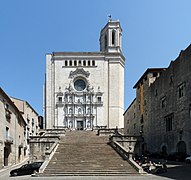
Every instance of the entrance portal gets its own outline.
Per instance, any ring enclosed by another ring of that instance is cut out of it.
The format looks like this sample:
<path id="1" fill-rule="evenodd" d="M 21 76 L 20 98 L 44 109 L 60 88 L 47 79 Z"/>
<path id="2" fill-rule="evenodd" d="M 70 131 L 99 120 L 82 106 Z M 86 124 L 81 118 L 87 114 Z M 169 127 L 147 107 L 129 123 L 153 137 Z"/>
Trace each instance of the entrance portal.
<path id="1" fill-rule="evenodd" d="M 77 121 L 77 130 L 83 130 L 83 121 Z"/>

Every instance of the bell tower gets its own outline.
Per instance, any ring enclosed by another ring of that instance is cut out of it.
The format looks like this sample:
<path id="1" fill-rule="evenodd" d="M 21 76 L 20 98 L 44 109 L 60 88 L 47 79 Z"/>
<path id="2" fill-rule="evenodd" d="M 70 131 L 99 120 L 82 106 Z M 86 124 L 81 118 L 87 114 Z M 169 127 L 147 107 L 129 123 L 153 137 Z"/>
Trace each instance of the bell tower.
<path id="1" fill-rule="evenodd" d="M 120 53 L 122 52 L 122 28 L 121 28 L 119 20 L 115 21 L 114 21 L 110 18 L 108 22 L 102 30 L 101 29 L 100 36 L 100 50 L 101 52 Z"/>

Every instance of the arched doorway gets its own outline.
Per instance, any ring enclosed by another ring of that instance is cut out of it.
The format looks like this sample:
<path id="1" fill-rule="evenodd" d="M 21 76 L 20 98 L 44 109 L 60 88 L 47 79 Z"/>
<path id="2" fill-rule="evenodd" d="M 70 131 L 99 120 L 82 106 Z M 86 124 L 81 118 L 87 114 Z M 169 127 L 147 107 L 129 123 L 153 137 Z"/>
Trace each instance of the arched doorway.
<path id="1" fill-rule="evenodd" d="M 162 153 L 167 154 L 167 148 L 164 144 L 162 147 Z"/>
<path id="2" fill-rule="evenodd" d="M 177 143 L 177 152 L 185 153 L 186 155 L 186 143 L 183 141 L 181 141 Z"/>

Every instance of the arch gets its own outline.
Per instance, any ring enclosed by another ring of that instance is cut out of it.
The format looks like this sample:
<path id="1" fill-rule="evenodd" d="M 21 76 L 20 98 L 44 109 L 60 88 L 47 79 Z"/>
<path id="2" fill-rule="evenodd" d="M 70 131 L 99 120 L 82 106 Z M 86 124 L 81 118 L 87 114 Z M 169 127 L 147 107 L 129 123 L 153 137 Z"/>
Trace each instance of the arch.
<path id="1" fill-rule="evenodd" d="M 68 61 L 66 59 L 65 64 L 65 66 L 68 66 Z"/>
<path id="2" fill-rule="evenodd" d="M 86 66 L 86 60 L 83 61 L 83 66 Z"/>
<path id="3" fill-rule="evenodd" d="M 92 66 L 95 66 L 95 60 L 92 61 Z"/>
<path id="4" fill-rule="evenodd" d="M 73 122 L 71 121 L 69 121 L 69 128 L 73 128 Z"/>
<path id="5" fill-rule="evenodd" d="M 183 141 L 179 141 L 177 144 L 177 152 L 185 153 L 185 155 L 187 151 L 186 150 L 186 143 Z"/>
<path id="6" fill-rule="evenodd" d="M 165 154 L 169 153 L 168 152 L 168 145 L 166 143 L 162 143 L 160 147 L 160 151 Z"/>
<path id="7" fill-rule="evenodd" d="M 114 29 L 112 32 L 112 45 L 115 45 L 115 35 L 116 33 Z"/>

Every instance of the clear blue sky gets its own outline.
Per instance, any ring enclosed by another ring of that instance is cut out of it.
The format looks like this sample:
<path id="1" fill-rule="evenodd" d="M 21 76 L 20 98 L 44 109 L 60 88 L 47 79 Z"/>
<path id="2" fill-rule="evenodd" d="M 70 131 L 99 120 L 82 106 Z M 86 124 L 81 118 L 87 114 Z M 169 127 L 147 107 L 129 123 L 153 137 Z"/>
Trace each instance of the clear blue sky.
<path id="1" fill-rule="evenodd" d="M 123 53 L 126 58 L 125 73 L 125 110 L 135 97 L 134 85 L 147 68 L 156 67 L 167 67 L 171 60 L 175 60 L 180 51 L 188 46 L 191 41 L 191 0 L 16 0 L 1 0 L 0 5 L 1 9 L 0 16 L 0 85 L 8 95 L 28 101 L 40 115 L 42 115 L 43 103 L 43 88 L 45 73 L 45 54 L 60 51 L 99 51 L 99 34 L 101 29 L 107 22 L 107 15 L 111 14 L 113 20 L 120 20 L 123 31 Z"/>

